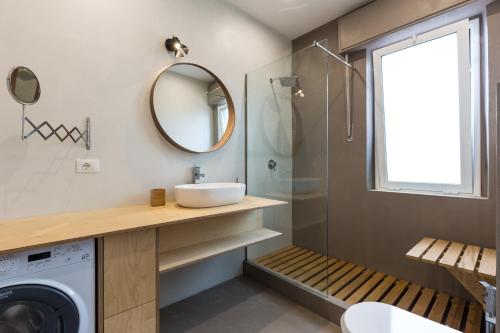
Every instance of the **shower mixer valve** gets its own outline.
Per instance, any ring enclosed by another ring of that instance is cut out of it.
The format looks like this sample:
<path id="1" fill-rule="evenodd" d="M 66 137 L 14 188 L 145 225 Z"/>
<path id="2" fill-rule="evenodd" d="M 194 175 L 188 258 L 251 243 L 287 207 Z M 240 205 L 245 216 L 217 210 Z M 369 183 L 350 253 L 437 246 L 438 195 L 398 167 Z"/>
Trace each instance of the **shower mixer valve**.
<path id="1" fill-rule="evenodd" d="M 268 162 L 268 169 L 274 171 L 276 171 L 277 162 L 271 159 Z"/>

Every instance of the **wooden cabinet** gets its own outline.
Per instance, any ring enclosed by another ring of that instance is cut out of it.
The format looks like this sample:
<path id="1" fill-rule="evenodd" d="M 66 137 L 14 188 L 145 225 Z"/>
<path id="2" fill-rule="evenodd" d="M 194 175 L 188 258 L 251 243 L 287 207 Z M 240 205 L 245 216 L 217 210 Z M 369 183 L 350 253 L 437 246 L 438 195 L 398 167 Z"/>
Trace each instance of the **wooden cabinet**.
<path id="1" fill-rule="evenodd" d="M 102 286 L 104 333 L 147 332 L 156 332 L 157 295 L 156 295 L 158 274 L 157 243 L 157 229 L 149 229 L 148 230 L 124 233 L 104 237 L 102 259 L 103 263 Z"/>
<path id="2" fill-rule="evenodd" d="M 285 202 L 249 196 L 246 196 L 239 204 L 201 209 L 191 209 L 180 207 L 176 202 L 168 202 L 162 207 L 152 207 L 148 205 L 125 207 L 6 220 L 0 220 L 0 254 L 73 241 L 94 238 L 98 239 L 97 313 L 99 333 L 158 332 L 158 302 L 157 298 L 159 267 L 159 227 L 162 231 L 161 271 L 166 271 L 181 267 L 228 251 L 281 235 L 262 226 L 262 209 L 286 204 Z M 22 237 L 14 237 L 10 235 L 22 235 Z"/>
<path id="3" fill-rule="evenodd" d="M 156 301 L 152 301 L 143 305 L 121 313 L 106 319 L 104 323 L 104 330 L 106 333 L 110 332 L 117 333 L 147 333 L 156 332 L 157 322 L 156 324 L 157 312 L 157 305 Z"/>

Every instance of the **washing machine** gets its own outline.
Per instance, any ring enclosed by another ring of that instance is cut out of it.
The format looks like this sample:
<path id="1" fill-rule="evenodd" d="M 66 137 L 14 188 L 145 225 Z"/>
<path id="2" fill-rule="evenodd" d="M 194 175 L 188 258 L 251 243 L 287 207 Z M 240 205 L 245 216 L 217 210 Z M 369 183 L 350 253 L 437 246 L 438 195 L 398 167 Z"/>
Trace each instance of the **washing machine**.
<path id="1" fill-rule="evenodd" d="M 95 269 L 95 250 L 94 239 L 34 249 L 16 253 L 0 255 L 0 333 L 95 333 L 96 327 L 95 315 L 96 311 L 95 300 L 96 296 L 95 282 L 96 278 Z"/>

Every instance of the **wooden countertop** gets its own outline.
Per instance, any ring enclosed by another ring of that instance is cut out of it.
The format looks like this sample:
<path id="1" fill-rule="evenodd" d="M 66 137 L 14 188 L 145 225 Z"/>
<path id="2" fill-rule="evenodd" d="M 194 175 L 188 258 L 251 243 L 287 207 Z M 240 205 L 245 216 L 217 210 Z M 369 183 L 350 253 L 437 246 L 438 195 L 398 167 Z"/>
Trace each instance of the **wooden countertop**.
<path id="1" fill-rule="evenodd" d="M 163 207 L 151 207 L 147 205 L 89 211 L 4 220 L 0 220 L 0 253 L 16 251 L 42 246 L 84 239 L 100 237 L 114 233 L 157 227 L 199 219 L 224 215 L 286 204 L 286 202 L 250 196 L 246 196 L 243 201 L 237 204 L 219 207 L 195 209 L 181 207 L 174 202 L 169 202 Z"/>

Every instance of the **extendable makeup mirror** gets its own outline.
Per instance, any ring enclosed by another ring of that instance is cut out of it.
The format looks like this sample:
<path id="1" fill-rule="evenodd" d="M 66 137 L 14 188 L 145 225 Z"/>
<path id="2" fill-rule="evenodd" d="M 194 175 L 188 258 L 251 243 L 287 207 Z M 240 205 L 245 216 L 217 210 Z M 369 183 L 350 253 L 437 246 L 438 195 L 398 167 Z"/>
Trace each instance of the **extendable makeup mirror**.
<path id="1" fill-rule="evenodd" d="M 70 139 L 76 144 L 79 140 L 83 141 L 87 150 L 90 150 L 90 119 L 88 116 L 85 123 L 85 129 L 81 130 L 76 127 L 71 128 L 64 125 L 52 126 L 49 122 L 45 121 L 38 126 L 26 116 L 26 105 L 32 105 L 38 102 L 41 94 L 40 82 L 34 72 L 28 68 L 23 66 L 19 66 L 13 68 L 9 73 L 7 80 L 8 89 L 14 100 L 22 105 L 22 122 L 21 139 L 26 140 L 37 132 L 45 141 L 53 136 L 57 137 L 63 143 L 66 139 Z M 25 134 L 26 123 L 33 129 Z M 44 134 L 41 129 L 46 127 L 48 134 Z"/>
<path id="2" fill-rule="evenodd" d="M 36 103 L 39 99 L 41 94 L 40 83 L 38 79 L 34 73 L 28 68 L 21 66 L 12 69 L 9 74 L 7 78 L 7 83 L 9 91 L 12 97 L 19 103 L 23 105 L 32 105 Z"/>

